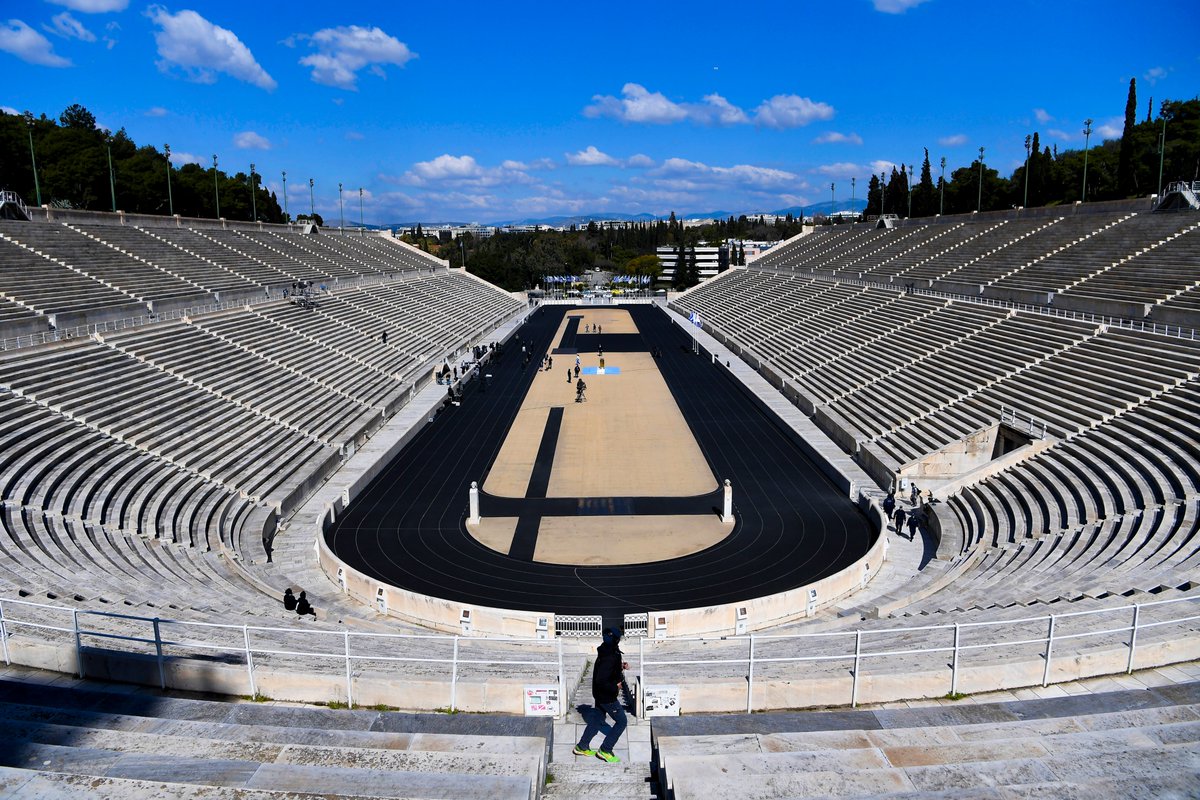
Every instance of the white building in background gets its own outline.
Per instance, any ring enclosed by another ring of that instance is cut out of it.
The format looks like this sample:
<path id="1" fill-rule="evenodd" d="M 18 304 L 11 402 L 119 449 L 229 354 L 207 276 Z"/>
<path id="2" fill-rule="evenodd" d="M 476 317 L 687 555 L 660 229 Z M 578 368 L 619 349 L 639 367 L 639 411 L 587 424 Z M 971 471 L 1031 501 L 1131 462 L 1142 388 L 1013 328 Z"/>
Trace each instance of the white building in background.
<path id="1" fill-rule="evenodd" d="M 715 246 L 697 246 L 693 248 L 685 248 L 684 253 L 687 258 L 694 252 L 699 280 L 703 280 L 716 276 L 720 270 L 724 259 L 723 248 Z M 662 265 L 662 272 L 658 282 L 668 284 L 673 283 L 678 266 L 679 252 L 676 246 L 658 246 L 656 253 Z"/>

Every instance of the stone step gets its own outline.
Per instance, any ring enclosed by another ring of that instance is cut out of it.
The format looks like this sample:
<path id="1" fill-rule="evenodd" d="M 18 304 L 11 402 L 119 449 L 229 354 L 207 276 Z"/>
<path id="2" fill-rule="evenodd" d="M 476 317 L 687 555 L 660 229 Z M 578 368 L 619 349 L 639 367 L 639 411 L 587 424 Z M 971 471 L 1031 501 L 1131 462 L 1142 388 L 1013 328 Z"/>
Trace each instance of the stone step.
<path id="1" fill-rule="evenodd" d="M 524 800 L 533 796 L 529 779 L 505 776 L 422 773 L 382 769 L 266 763 L 237 759 L 203 759 L 113 751 L 104 749 L 27 743 L 7 748 L 0 755 L 0 765 L 48 772 L 175 783 L 310 793 L 395 797 L 497 800 Z"/>
<path id="2" fill-rule="evenodd" d="M 544 754 L 545 740 L 529 736 L 488 736 L 372 730 L 349 730 L 304 728 L 274 725 L 241 725 L 232 723 L 170 719 L 67 709 L 52 709 L 16 704 L 6 704 L 3 711 L 9 721 L 26 720 L 117 731 L 141 731 L 158 735 L 257 743 L 291 744 L 302 736 L 308 745 L 331 747 L 366 748 L 389 750 L 489 754 Z"/>
<path id="3" fill-rule="evenodd" d="M 492 754 L 402 751 L 355 747 L 321 747 L 308 744 L 305 729 L 293 730 L 293 743 L 267 744 L 228 739 L 217 740 L 188 735 L 166 735 L 162 730 L 146 733 L 128 730 L 117 731 L 22 721 L 14 721 L 10 719 L 0 720 L 0 736 L 16 748 L 28 744 L 55 744 L 68 743 L 73 747 L 103 749 L 126 753 L 152 754 L 197 759 L 236 759 L 270 763 L 310 766 L 326 766 L 413 772 L 525 777 L 534 787 L 542 780 L 541 752 Z"/>

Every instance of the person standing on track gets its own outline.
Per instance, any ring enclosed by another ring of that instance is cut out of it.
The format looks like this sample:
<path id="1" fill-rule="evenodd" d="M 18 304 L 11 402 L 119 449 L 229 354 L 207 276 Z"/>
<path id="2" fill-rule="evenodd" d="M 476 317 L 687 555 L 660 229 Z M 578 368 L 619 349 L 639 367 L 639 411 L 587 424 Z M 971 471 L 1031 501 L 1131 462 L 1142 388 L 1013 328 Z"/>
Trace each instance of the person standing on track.
<path id="1" fill-rule="evenodd" d="M 609 763 L 619 763 L 620 759 L 612 751 L 627 726 L 627 717 L 618 697 L 619 689 L 624 680 L 624 670 L 629 668 L 629 664 L 623 661 L 619 645 L 621 633 L 614 628 L 606 628 L 603 632 L 603 641 L 597 650 L 597 657 L 593 670 L 593 692 L 595 707 L 587 722 L 580 740 L 573 749 L 574 755 L 595 756 Z M 606 716 L 612 717 L 613 723 L 597 751 L 589 747 L 592 740 L 603 724 Z"/>

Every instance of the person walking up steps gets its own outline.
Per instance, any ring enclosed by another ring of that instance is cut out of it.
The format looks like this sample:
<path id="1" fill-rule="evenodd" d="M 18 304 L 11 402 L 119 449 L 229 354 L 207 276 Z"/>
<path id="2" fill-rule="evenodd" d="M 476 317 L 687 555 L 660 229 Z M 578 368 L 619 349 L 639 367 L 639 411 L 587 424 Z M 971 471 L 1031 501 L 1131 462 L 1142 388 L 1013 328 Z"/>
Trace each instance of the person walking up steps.
<path id="1" fill-rule="evenodd" d="M 609 763 L 617 763 L 621 760 L 612 752 L 627 726 L 626 714 L 618 699 L 619 688 L 624 680 L 623 670 L 630 668 L 628 663 L 623 661 L 619 645 L 621 633 L 613 628 L 606 628 L 603 632 L 603 643 L 597 648 L 597 657 L 593 670 L 593 692 L 595 707 L 588 719 L 580 740 L 573 749 L 574 755 L 595 756 Z M 590 749 L 591 742 L 602 726 L 607 715 L 614 721 L 598 750 Z"/>

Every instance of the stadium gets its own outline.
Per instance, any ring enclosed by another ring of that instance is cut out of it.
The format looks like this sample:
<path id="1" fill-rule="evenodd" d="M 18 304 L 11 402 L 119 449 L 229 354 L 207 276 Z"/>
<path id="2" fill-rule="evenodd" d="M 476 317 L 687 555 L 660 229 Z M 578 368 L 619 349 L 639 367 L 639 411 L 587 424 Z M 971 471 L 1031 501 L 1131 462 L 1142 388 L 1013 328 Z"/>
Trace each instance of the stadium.
<path id="1" fill-rule="evenodd" d="M 101 219 L 52 210 L 0 224 L 5 277 L 4 603 L 5 661 L 93 678 L 300 701 L 521 713 L 522 687 L 541 684 L 571 698 L 583 678 L 587 639 L 607 620 L 640 635 L 635 665 L 643 693 L 668 685 L 684 713 L 748 711 L 881 702 L 1054 684 L 1196 659 L 1196 590 L 1200 345 L 1185 325 L 1196 283 L 1195 213 L 1157 213 L 1142 201 L 1024 217 L 1015 213 L 878 227 L 868 224 L 818 227 L 663 304 L 532 306 L 387 236 L 155 219 Z M 883 518 L 884 491 L 917 484 L 923 529 L 911 542 Z M 318 617 L 298 630 L 277 601 L 284 586 L 306 590 Z M 620 454 L 641 443 L 646 474 L 630 474 Z M 1073 297 L 1078 311 L 1028 303 L 1033 295 Z M 574 402 L 576 357 L 588 382 L 586 403 Z M 598 519 L 619 545 L 593 549 Z M 672 767 L 663 742 L 656 747 L 663 777 Z M 726 475 L 733 501 L 722 509 Z"/>
<path id="2" fill-rule="evenodd" d="M 909 81 L 884 80 L 869 93 L 834 69 L 816 99 L 769 87 L 800 64 L 790 24 L 738 49 L 740 64 L 690 63 L 695 21 L 642 8 L 646 26 L 678 26 L 671 70 L 705 77 L 676 91 L 630 82 L 555 105 L 597 69 L 567 56 L 611 47 L 613 28 L 533 20 L 523 7 L 456 32 L 462 63 L 446 64 L 436 38 L 399 39 L 298 5 L 296 34 L 243 10 L 221 10 L 257 50 L 198 12 L 108 0 L 51 0 L 55 13 L 26 9 L 0 29 L 0 59 L 19 58 L 12 102 L 71 102 L 57 120 L 0 105 L 0 797 L 241 798 L 865 798 L 1200 797 L 1200 149 L 1200 100 L 1145 100 L 1147 86 L 1170 97 L 1195 66 L 1150 67 L 1128 83 L 1126 114 L 1064 131 L 1066 109 L 1035 108 L 1024 121 L 1000 80 L 975 99 L 949 64 L 971 57 L 982 76 L 1002 74 L 987 43 L 946 36 L 936 55 L 905 49 L 921 102 L 893 117 Z M 863 0 L 861 8 L 805 9 L 804 25 L 882 31 L 977 28 L 928 0 Z M 629 728 L 606 723 L 594 682 L 608 668 L 621 674 Z M 217 148 L 217 129 L 250 166 L 247 174 L 179 149 Z M 925 152 L 917 167 L 873 159 L 934 141 L 964 167 Z M 535 30 L 539 44 L 513 72 L 511 44 Z M 138 147 L 121 123 L 181 145 Z M 1112 32 L 1088 19 L 1081 29 L 1116 53 Z M 696 208 L 778 208 L 675 216 L 680 202 Z M 617 742 L 584 747 L 597 724 Z M 74 100 L 92 93 L 107 125 Z M 157 76 L 128 55 L 157 53 Z M 486 73 L 513 92 L 478 91 Z M 261 174 L 266 158 L 300 173 Z M 1129 19 L 1130 41 L 1150 24 Z"/>

